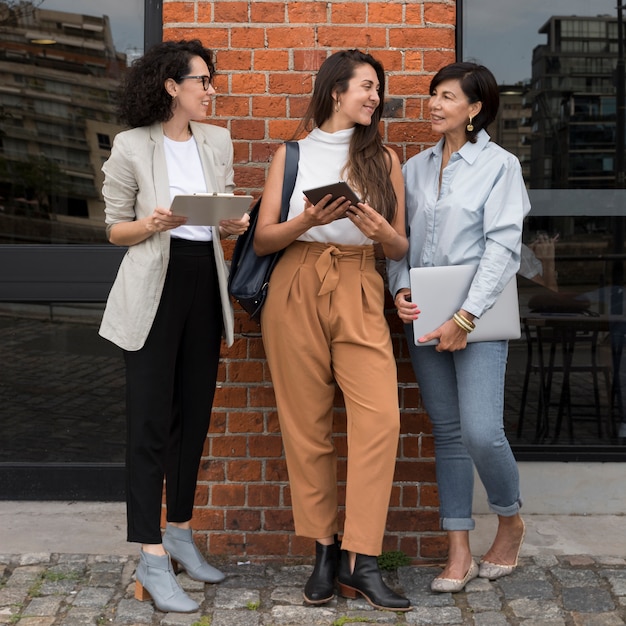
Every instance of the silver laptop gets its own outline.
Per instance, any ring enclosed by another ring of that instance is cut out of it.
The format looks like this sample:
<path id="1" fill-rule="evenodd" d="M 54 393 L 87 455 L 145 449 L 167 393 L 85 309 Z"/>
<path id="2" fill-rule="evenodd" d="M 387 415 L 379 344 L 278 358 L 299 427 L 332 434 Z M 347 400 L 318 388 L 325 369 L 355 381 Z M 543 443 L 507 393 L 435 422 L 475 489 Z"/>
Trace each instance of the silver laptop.
<path id="1" fill-rule="evenodd" d="M 417 320 L 413 322 L 415 344 L 419 346 L 436 344 L 437 340 L 418 344 L 418 339 L 437 328 L 459 310 L 466 297 L 477 268 L 472 265 L 410 268 L 411 297 L 413 302 L 417 304 L 421 312 Z M 517 284 L 515 275 L 501 293 L 494 305 L 478 319 L 474 320 L 476 327 L 468 336 L 468 342 L 510 339 L 519 339 L 521 334 Z"/>

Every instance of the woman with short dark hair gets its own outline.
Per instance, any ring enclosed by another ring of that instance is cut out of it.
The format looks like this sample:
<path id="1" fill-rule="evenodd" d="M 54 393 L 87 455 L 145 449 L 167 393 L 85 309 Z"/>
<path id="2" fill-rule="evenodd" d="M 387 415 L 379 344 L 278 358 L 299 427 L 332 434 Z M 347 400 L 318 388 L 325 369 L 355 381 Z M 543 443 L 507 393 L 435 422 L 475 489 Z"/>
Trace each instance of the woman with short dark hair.
<path id="1" fill-rule="evenodd" d="M 487 68 L 473 63 L 455 63 L 441 69 L 431 81 L 429 107 L 432 129 L 444 137 L 434 146 L 409 159 L 403 169 L 405 180 L 409 250 L 404 260 L 388 262 L 389 285 L 400 319 L 404 322 L 411 359 L 425 407 L 431 420 L 434 434 L 441 523 L 449 538 L 448 561 L 442 573 L 432 581 L 431 588 L 439 592 L 458 592 L 476 575 L 491 579 L 510 574 L 516 566 L 525 528 L 519 513 L 521 502 L 518 469 L 503 428 L 504 386 L 508 341 L 468 342 L 468 336 L 519 268 L 523 217 L 531 210 L 518 159 L 491 141 L 485 129 L 495 118 L 500 97 L 496 80 Z M 412 322 L 428 304 L 410 290 L 409 271 L 413 266 L 475 265 L 477 270 L 460 310 L 438 328 L 418 339 L 421 344 L 437 339 L 437 345 L 415 345 Z M 472 508 L 474 466 L 486 489 L 490 507 L 498 516 L 498 529 L 494 542 L 479 565 L 472 558 L 468 532 L 473 529 Z"/>

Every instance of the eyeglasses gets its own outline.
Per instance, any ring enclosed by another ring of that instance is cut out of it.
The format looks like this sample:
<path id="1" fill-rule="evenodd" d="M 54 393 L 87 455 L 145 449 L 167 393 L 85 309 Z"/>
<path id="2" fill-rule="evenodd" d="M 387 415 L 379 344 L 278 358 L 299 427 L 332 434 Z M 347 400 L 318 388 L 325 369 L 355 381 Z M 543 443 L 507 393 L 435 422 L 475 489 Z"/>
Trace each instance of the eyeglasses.
<path id="1" fill-rule="evenodd" d="M 187 75 L 180 77 L 180 81 L 187 79 L 201 79 L 203 88 L 205 90 L 209 89 L 211 82 L 211 77 L 207 75 Z"/>

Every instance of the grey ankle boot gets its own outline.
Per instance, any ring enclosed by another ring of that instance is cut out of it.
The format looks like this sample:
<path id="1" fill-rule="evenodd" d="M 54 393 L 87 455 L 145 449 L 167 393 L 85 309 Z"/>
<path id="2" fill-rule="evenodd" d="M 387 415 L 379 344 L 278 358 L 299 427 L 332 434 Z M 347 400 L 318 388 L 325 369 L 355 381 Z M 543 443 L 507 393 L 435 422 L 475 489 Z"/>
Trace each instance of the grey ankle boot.
<path id="1" fill-rule="evenodd" d="M 166 612 L 193 612 L 199 610 L 199 605 L 186 594 L 178 583 L 172 567 L 169 555 L 159 556 L 147 553 L 141 550 L 139 564 L 136 571 L 136 577 L 135 598 L 142 601 L 152 598 L 157 609 Z"/>
<path id="2" fill-rule="evenodd" d="M 165 549 L 170 555 L 173 563 L 182 566 L 190 577 L 196 580 L 211 583 L 217 583 L 221 582 L 225 579 L 225 575 L 220 571 L 207 563 L 197 548 L 193 540 L 191 529 L 182 529 L 172 525 L 167 524 L 163 539 L 163 545 Z"/>

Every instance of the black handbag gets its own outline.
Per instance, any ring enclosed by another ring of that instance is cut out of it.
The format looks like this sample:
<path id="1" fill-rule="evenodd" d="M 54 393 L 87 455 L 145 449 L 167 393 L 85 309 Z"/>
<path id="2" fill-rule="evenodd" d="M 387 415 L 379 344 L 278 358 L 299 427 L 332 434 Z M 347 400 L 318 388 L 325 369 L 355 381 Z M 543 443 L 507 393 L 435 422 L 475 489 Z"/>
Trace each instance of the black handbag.
<path id="1" fill-rule="evenodd" d="M 231 295 L 254 320 L 259 321 L 262 307 L 266 299 L 270 276 L 283 251 L 282 250 L 263 256 L 256 255 L 253 244 L 261 199 L 259 197 L 250 212 L 250 221 L 248 230 L 237 238 L 232 257 L 228 287 Z M 299 151 L 299 144 L 295 142 L 286 142 L 285 168 L 282 195 L 280 221 L 285 221 L 288 215 L 290 199 L 294 188 L 298 169 Z"/>

